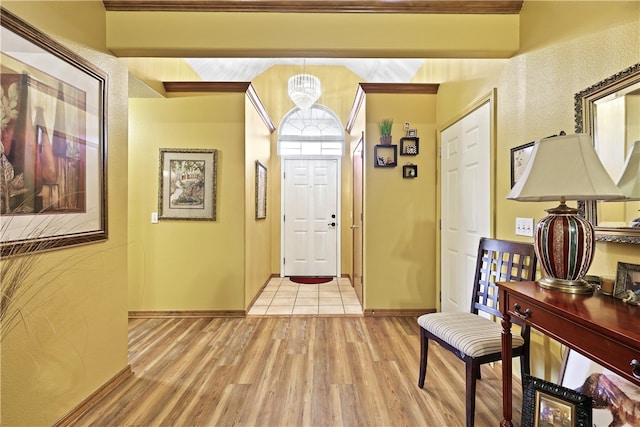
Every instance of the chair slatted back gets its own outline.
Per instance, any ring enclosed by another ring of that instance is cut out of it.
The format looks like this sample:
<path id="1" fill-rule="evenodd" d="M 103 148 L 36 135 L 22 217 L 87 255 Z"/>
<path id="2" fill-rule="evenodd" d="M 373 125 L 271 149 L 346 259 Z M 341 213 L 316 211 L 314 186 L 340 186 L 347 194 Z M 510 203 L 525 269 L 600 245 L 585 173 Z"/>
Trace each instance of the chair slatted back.
<path id="1" fill-rule="evenodd" d="M 471 312 L 476 314 L 480 311 L 502 318 L 498 305 L 498 289 L 495 282 L 524 281 L 534 281 L 535 279 L 537 261 L 533 245 L 529 243 L 482 238 L 479 245 L 474 283 L 473 296 L 471 304 Z"/>

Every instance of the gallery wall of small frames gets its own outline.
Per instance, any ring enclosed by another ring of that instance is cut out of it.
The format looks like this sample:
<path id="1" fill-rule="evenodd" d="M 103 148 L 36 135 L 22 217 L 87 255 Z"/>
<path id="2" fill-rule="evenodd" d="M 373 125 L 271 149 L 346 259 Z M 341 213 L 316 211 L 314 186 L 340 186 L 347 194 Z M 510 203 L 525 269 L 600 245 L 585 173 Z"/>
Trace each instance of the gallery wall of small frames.
<path id="1" fill-rule="evenodd" d="M 417 135 L 417 129 L 410 129 L 409 123 L 405 121 L 405 136 L 401 137 L 399 141 L 399 146 L 395 144 L 378 144 L 374 146 L 374 167 L 379 168 L 392 168 L 398 166 L 398 154 L 401 156 L 417 156 L 419 153 L 419 138 Z M 402 178 L 409 179 L 417 178 L 418 174 L 418 165 L 411 162 L 407 162 L 402 167 Z"/>

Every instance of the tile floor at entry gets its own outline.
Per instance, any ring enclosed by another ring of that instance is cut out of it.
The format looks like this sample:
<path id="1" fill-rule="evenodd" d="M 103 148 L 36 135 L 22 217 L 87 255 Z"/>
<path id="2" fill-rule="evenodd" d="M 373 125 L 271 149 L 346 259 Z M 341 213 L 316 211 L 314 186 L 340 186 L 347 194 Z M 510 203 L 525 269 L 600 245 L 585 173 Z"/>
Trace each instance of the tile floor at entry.
<path id="1" fill-rule="evenodd" d="M 248 315 L 339 315 L 343 314 L 352 315 L 362 315 L 362 307 L 348 278 L 335 278 L 330 282 L 319 284 L 300 284 L 293 282 L 287 277 L 281 277 L 271 279 L 253 305 L 249 310 Z"/>

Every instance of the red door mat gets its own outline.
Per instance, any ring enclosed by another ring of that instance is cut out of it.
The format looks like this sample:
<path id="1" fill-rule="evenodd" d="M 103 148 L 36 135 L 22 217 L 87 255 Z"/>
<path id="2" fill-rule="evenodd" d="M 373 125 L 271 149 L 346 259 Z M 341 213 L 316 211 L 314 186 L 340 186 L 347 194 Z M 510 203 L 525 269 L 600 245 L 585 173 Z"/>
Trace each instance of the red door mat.
<path id="1" fill-rule="evenodd" d="M 290 279 L 293 282 L 301 284 L 315 284 L 326 283 L 332 281 L 334 277 L 326 276 L 291 276 Z"/>

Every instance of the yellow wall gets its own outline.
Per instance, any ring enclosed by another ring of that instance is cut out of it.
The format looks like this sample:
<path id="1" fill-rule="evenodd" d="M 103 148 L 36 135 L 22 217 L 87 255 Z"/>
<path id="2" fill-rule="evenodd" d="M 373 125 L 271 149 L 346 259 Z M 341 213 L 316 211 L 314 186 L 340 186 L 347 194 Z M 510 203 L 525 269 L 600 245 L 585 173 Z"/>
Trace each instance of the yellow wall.
<path id="1" fill-rule="evenodd" d="M 505 14 L 464 15 L 460 14 L 422 14 L 326 13 L 314 14 L 262 13 L 134 12 L 107 12 L 108 47 L 118 56 L 157 57 L 234 57 L 240 55 L 248 57 L 325 57 L 340 48 L 344 57 L 483 57 L 487 58 L 508 57 L 518 50 L 519 15 Z M 473 38 L 467 37 L 467 32 L 475 34 Z"/>
<path id="2" fill-rule="evenodd" d="M 50 425 L 127 366 L 127 64 L 111 56 L 105 49 L 105 14 L 101 1 L 65 2 L 14 2 L 2 0 L 2 6 L 68 47 L 108 74 L 108 199 L 109 241 L 51 252 L 37 257 L 36 268 L 45 275 L 41 281 L 30 283 L 33 299 L 29 301 L 18 301 L 24 315 L 24 322 L 10 331 L 3 330 L 1 353 L 1 405 L 0 424 L 4 426 L 37 426 Z"/>
<path id="3" fill-rule="evenodd" d="M 199 76 L 187 63 L 183 58 L 128 58 L 127 63 L 130 72 L 159 94 L 163 96 L 168 96 L 162 83 L 165 81 L 197 81 L 202 79 Z"/>
<path id="4" fill-rule="evenodd" d="M 130 158 L 129 177 L 129 310 L 243 310 L 245 303 L 244 293 L 245 275 L 245 171 L 242 166 L 245 162 L 245 93 L 217 93 L 205 96 L 183 97 L 164 99 L 131 99 L 129 105 Z M 217 149 L 218 164 L 217 177 L 217 212 L 215 221 L 160 220 L 157 225 L 150 222 L 151 212 L 158 212 L 158 168 L 160 148 L 191 149 Z"/>
<path id="5" fill-rule="evenodd" d="M 278 177 L 271 168 L 270 133 L 250 101 L 246 99 L 245 106 L 245 201 L 245 235 L 244 239 L 245 249 L 245 294 L 244 307 L 247 308 L 271 275 L 271 248 L 271 224 L 278 219 L 273 214 L 274 197 L 268 198 L 274 192 L 269 188 Z M 256 161 L 260 161 L 267 169 L 267 213 L 266 218 L 257 220 L 255 216 L 256 190 Z"/>
<path id="6" fill-rule="evenodd" d="M 364 213 L 364 231 L 366 238 L 364 254 L 364 267 L 365 309 L 424 309 L 436 307 L 435 267 L 437 259 L 435 251 L 436 237 L 436 95 L 425 95 L 377 94 L 366 94 L 365 168 Z M 378 121 L 388 117 L 393 118 L 393 144 L 400 145 L 399 137 L 405 134 L 403 124 L 408 121 L 420 139 L 419 154 L 415 156 L 398 156 L 398 166 L 394 168 L 374 168 L 374 146 L 379 143 Z M 403 179 L 402 166 L 408 163 L 418 164 L 418 177 L 414 179 Z"/>
<path id="7" fill-rule="evenodd" d="M 553 207 L 553 203 L 526 203 L 505 200 L 510 188 L 510 148 L 565 130 L 568 134 L 574 132 L 574 94 L 640 61 L 640 2 L 525 2 L 521 15 L 521 38 L 525 51 L 506 61 L 494 61 L 485 68 L 464 70 L 455 81 L 449 80 L 441 84 L 437 104 L 438 129 L 441 129 L 468 106 L 493 88 L 497 89 L 497 116 L 496 237 L 515 240 L 533 241 L 531 238 L 515 236 L 514 229 L 515 217 L 532 217 L 537 221 L 547 214 L 543 210 Z M 640 263 L 640 247 L 636 245 L 597 242 L 595 259 L 589 274 L 615 276 L 617 261 Z M 546 338 L 538 336 L 533 351 L 534 374 L 549 379 L 556 379 L 561 351 Z M 422 81 L 427 72 L 423 70 L 418 72 L 415 81 Z M 436 64 L 444 74 L 451 71 L 440 62 Z M 424 68 L 434 66 L 428 60 Z"/>

